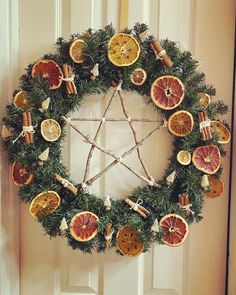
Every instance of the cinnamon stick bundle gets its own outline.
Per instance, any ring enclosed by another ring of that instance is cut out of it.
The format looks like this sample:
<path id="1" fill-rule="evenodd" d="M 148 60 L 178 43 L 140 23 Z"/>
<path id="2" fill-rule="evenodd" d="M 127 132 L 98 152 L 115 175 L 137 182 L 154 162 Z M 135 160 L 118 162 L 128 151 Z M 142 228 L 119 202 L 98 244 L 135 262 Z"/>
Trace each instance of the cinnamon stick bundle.
<path id="1" fill-rule="evenodd" d="M 105 236 L 105 242 L 106 248 L 109 248 L 110 246 L 112 235 L 113 231 L 112 227 L 112 223 L 107 223 L 105 229 L 104 238 Z"/>
<path id="2" fill-rule="evenodd" d="M 142 217 L 147 218 L 147 217 L 150 213 L 147 209 L 136 202 L 136 203 L 129 199 L 130 198 L 125 198 L 124 200 L 126 204 L 128 204 L 131 208 L 132 209 L 142 216 Z"/>
<path id="3" fill-rule="evenodd" d="M 156 40 L 152 42 L 151 42 L 150 46 L 153 51 L 158 59 L 162 62 L 164 66 L 168 68 L 172 67 L 173 63 L 162 46 L 160 42 L 161 41 Z"/>
<path id="4" fill-rule="evenodd" d="M 33 144 L 34 140 L 33 142 L 33 133 L 29 130 L 30 131 L 25 130 L 24 126 L 25 127 L 29 127 L 33 125 L 32 124 L 31 112 L 24 112 L 22 113 L 22 117 L 24 136 L 24 140 L 26 144 Z M 33 129 L 33 128 L 34 127 L 30 128 Z"/>
<path id="5" fill-rule="evenodd" d="M 205 140 L 210 140 L 212 139 L 212 135 L 210 125 L 210 121 L 208 117 L 208 115 L 206 111 L 202 111 L 198 113 L 198 117 L 200 126 L 200 131 L 202 135 L 202 140 L 207 141 Z"/>
<path id="6" fill-rule="evenodd" d="M 189 205 L 189 195 L 186 193 L 182 193 L 184 194 L 179 194 L 178 196 L 178 200 L 180 205 L 183 206 Z M 185 214 L 188 216 L 190 213 L 191 212 L 187 209 L 184 209 Z"/>
<path id="7" fill-rule="evenodd" d="M 57 173 L 56 175 L 55 173 L 54 178 L 66 188 L 73 193 L 76 194 L 78 190 L 73 184 L 69 182 L 65 179 L 59 175 Z"/>
<path id="8" fill-rule="evenodd" d="M 65 79 L 69 79 L 66 82 L 66 90 L 68 94 L 77 94 L 77 90 L 74 82 L 73 79 L 71 79 L 73 75 L 72 67 L 70 65 L 66 64 L 64 64 L 63 67 L 63 71 Z M 72 80 L 69 80 L 70 79 Z"/>

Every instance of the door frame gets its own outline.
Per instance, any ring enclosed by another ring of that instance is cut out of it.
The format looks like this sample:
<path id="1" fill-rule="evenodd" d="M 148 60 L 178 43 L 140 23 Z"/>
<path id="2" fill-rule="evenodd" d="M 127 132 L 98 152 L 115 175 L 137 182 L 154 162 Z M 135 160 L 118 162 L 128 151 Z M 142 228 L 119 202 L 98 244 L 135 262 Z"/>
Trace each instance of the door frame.
<path id="1" fill-rule="evenodd" d="M 19 267 L 20 263 L 19 252 L 19 225 L 17 221 L 19 220 L 19 199 L 14 197 L 15 195 L 11 177 L 11 173 L 10 168 L 7 162 L 7 157 L 1 144 L 0 151 L 0 242 L 0 294 L 19 295 Z M 2 86 L 0 90 L 1 103 L 0 110 L 0 116 L 3 117 L 5 106 L 8 102 L 8 98 L 11 98 L 11 93 L 16 87 L 19 75 L 18 38 L 19 31 L 18 18 L 19 7 L 18 0 L 0 0 L 0 62 L 1 66 L 0 71 L 0 82 Z M 227 261 L 228 273 L 228 278 L 226 282 L 226 294 L 230 295 L 236 292 L 236 283 L 233 281 L 236 274 L 236 235 L 234 234 L 236 231 L 236 201 L 233 197 L 233 193 L 236 192 L 236 184 L 232 183 L 236 176 L 236 142 L 234 143 L 236 136 L 236 122 L 234 114 L 236 110 L 235 96 L 236 92 L 236 84 L 234 81 L 234 88 L 232 106 L 232 124 L 231 159 L 230 185 L 229 196 L 230 200 L 229 205 L 228 234 L 228 257 Z M 234 76 L 236 79 L 236 67 L 234 70 Z M 7 234 L 7 240 L 2 243 Z M 236 51 L 235 53 L 235 62 L 236 60 Z"/>
<path id="2" fill-rule="evenodd" d="M 227 269 L 226 267 L 227 273 L 227 278 L 226 285 L 225 294 L 231 295 L 236 293 L 236 282 L 235 278 L 236 274 L 236 218 L 236 199 L 234 195 L 236 194 L 236 181 L 235 183 L 236 175 L 236 28 L 235 31 L 234 54 L 234 61 L 233 80 L 232 99 L 231 132 L 232 137 L 231 140 L 231 148 L 230 159 L 231 157 L 230 166 L 229 203 L 228 218 L 228 234 L 227 257 Z M 235 19 L 235 25 L 236 23 L 236 17 Z"/>
<path id="3" fill-rule="evenodd" d="M 11 170 L 7 160 L 7 156 L 4 150 L 3 145 L 1 141 L 0 148 L 0 294 L 19 295 L 19 211 L 19 198 L 16 197 L 11 177 Z M 0 96 L 1 100 L 0 109 L 0 117 L 2 118 L 5 113 L 5 107 L 12 97 L 12 93 L 18 83 L 19 75 L 18 39 L 19 33 L 18 17 L 19 7 L 18 0 L 0 0 L 0 77 Z M 2 129 L 1 123 L 0 130 Z"/>

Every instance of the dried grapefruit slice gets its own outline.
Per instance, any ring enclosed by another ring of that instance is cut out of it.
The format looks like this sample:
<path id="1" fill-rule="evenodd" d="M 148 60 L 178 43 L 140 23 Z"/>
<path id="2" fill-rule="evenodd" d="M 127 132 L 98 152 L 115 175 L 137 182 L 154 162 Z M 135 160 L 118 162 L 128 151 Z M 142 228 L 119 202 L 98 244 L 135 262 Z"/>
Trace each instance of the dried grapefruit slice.
<path id="1" fill-rule="evenodd" d="M 165 75 L 158 78 L 152 83 L 150 94 L 153 101 L 159 108 L 166 110 L 171 110 L 177 107 L 183 100 L 185 91 L 184 86 L 181 80 L 178 78 L 174 76 L 169 75 Z"/>
<path id="2" fill-rule="evenodd" d="M 92 239 L 96 236 L 98 227 L 97 223 L 99 219 L 98 216 L 93 213 L 88 211 L 84 211 L 77 214 L 72 218 L 70 225 L 70 232 L 73 238 L 78 241 L 82 242 L 86 242 Z"/>
<path id="3" fill-rule="evenodd" d="M 205 173 L 210 174 L 214 174 L 220 167 L 221 158 L 219 148 L 215 145 L 204 145 L 206 146 L 201 146 L 196 148 L 193 153 L 192 157 L 192 161 L 195 167 L 199 170 L 204 172 Z"/>
<path id="4" fill-rule="evenodd" d="M 184 242 L 188 235 L 189 229 L 188 225 L 184 218 L 176 214 L 169 214 L 165 216 L 160 220 L 160 228 L 163 234 L 163 243 L 169 246 L 173 247 L 180 246 Z"/>
<path id="5" fill-rule="evenodd" d="M 80 39 L 75 39 L 71 44 L 69 50 L 69 54 L 72 60 L 76 63 L 83 63 L 84 59 L 84 52 L 85 44 L 86 44 L 84 40 Z"/>
<path id="6" fill-rule="evenodd" d="M 198 94 L 199 98 L 199 105 L 204 109 L 206 109 L 209 105 L 211 102 L 211 96 L 205 93 L 200 93 Z"/>
<path id="7" fill-rule="evenodd" d="M 20 186 L 21 186 L 32 183 L 33 182 L 35 177 L 31 172 L 30 168 L 27 166 L 23 165 L 23 164 L 18 162 L 14 162 L 12 168 L 12 178 L 15 185 Z"/>
<path id="8" fill-rule="evenodd" d="M 177 160 L 180 164 L 185 165 L 189 165 L 191 162 L 191 155 L 188 151 L 184 150 L 182 150 L 178 152 L 177 156 Z"/>
<path id="9" fill-rule="evenodd" d="M 230 141 L 231 137 L 231 133 L 230 132 L 225 125 L 218 121 L 211 121 L 211 131 L 217 133 L 219 137 L 218 142 L 221 144 L 226 144 Z"/>
<path id="10" fill-rule="evenodd" d="M 216 178 L 215 176 L 211 175 L 209 176 L 208 177 L 210 190 L 206 192 L 204 192 L 204 195 L 209 198 L 214 198 L 218 197 L 223 193 L 224 187 L 224 183 L 222 179 L 220 178 Z"/>
<path id="11" fill-rule="evenodd" d="M 128 34 L 122 33 L 118 33 L 113 36 L 109 41 L 108 46 L 108 57 L 110 61 L 110 62 L 119 67 L 129 66 L 135 63 L 138 58 L 139 58 L 140 52 L 140 46 L 137 40 L 132 36 Z"/>
<path id="12" fill-rule="evenodd" d="M 33 199 L 30 205 L 29 212 L 32 217 L 39 217 L 42 215 L 46 215 L 52 213 L 59 207 L 61 200 L 60 196 L 54 191 L 47 191 L 39 194 Z"/>
<path id="13" fill-rule="evenodd" d="M 47 80 L 49 85 L 49 88 L 53 90 L 58 88 L 61 86 L 63 74 L 61 69 L 57 63 L 55 61 L 51 60 L 41 60 L 37 62 L 36 62 L 33 67 L 32 70 L 32 78 L 37 77 L 35 76 L 40 76 Z"/>
<path id="14" fill-rule="evenodd" d="M 133 84 L 139 86 L 143 85 L 147 78 L 147 74 L 145 70 L 141 68 L 138 68 L 134 70 L 130 76 L 130 79 Z"/>
<path id="15" fill-rule="evenodd" d="M 128 226 L 124 226 L 120 228 L 117 234 L 116 241 L 117 239 L 117 245 L 121 253 L 127 256 L 136 256 L 142 253 L 144 249 L 144 245 L 143 244 L 140 240 L 138 236 L 138 234 L 136 230 Z"/>
<path id="16" fill-rule="evenodd" d="M 20 108 L 24 110 L 29 110 L 33 107 L 32 106 L 28 101 L 28 92 L 22 90 L 22 91 L 17 92 L 15 96 L 14 97 L 14 104 L 15 106 Z"/>
<path id="17" fill-rule="evenodd" d="M 192 114 L 190 112 L 182 110 L 181 110 L 174 113 L 169 117 L 168 122 L 168 128 L 171 133 L 176 136 L 183 137 L 187 135 L 192 131 L 194 124 L 194 122 Z"/>
<path id="18" fill-rule="evenodd" d="M 52 119 L 47 119 L 43 121 L 42 120 L 41 127 L 41 133 L 44 139 L 50 142 L 52 142 L 58 140 L 61 134 L 61 128 L 58 122 Z"/>

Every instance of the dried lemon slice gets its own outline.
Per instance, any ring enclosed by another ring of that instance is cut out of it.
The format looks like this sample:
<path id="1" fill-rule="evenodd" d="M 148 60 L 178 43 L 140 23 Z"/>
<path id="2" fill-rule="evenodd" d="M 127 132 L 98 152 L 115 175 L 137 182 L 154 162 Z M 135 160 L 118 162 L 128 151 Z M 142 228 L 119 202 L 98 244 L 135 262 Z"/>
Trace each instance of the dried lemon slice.
<path id="1" fill-rule="evenodd" d="M 72 59 L 75 63 L 83 63 L 84 59 L 84 55 L 85 41 L 81 39 L 76 39 L 78 40 L 73 41 L 70 46 L 69 50 L 69 54 Z"/>
<path id="2" fill-rule="evenodd" d="M 52 142 L 58 140 L 61 134 L 61 128 L 58 122 L 52 119 L 47 119 L 43 121 L 42 120 L 41 127 L 41 133 L 44 139 L 50 142 Z"/>
<path id="3" fill-rule="evenodd" d="M 130 77 L 131 82 L 135 85 L 139 86 L 143 85 L 147 78 L 147 74 L 145 70 L 141 68 L 136 68 L 138 69 L 135 69 L 132 73 Z"/>
<path id="4" fill-rule="evenodd" d="M 182 150 L 178 152 L 177 156 L 177 160 L 180 164 L 185 165 L 189 165 L 191 161 L 191 155 L 188 151 L 184 150 Z"/>
<path id="5" fill-rule="evenodd" d="M 206 109 L 209 105 L 211 102 L 211 96 L 205 93 L 199 93 L 199 105 L 204 109 Z"/>
<path id="6" fill-rule="evenodd" d="M 128 34 L 122 33 L 118 33 L 113 36 L 109 41 L 108 46 L 108 57 L 111 62 L 115 65 L 120 67 L 129 66 L 135 63 L 138 58 L 139 58 L 140 52 L 140 46 L 137 40 L 132 36 Z"/>

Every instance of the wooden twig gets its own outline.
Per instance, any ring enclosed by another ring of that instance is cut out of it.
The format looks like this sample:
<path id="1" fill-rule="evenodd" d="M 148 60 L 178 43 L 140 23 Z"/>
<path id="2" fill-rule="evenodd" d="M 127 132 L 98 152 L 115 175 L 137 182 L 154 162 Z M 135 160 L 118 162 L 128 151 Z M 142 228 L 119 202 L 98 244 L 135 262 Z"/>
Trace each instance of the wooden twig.
<path id="1" fill-rule="evenodd" d="M 95 147 L 102 152 L 116 159 L 117 163 L 118 162 L 125 167 L 139 178 L 145 182 L 149 185 L 155 185 L 155 184 L 135 170 L 127 164 L 123 162 L 123 158 L 115 154 L 113 151 L 105 149 L 105 148 L 96 143 L 97 142 L 88 135 L 85 135 L 79 128 L 74 126 L 73 123 L 71 123 L 69 119 L 64 116 L 62 116 L 62 119 L 66 122 L 76 131 L 89 143 L 95 148 Z M 88 183 L 86 182 L 85 182 L 83 183 Z"/>
<path id="2" fill-rule="evenodd" d="M 162 122 L 162 120 L 151 119 L 141 118 L 130 118 L 130 122 L 146 122 L 151 123 Z M 97 122 L 101 122 L 103 118 L 71 118 L 71 121 L 89 121 L 93 122 L 93 121 Z M 105 118 L 105 121 L 108 122 L 126 122 L 128 121 L 127 118 Z"/>
<path id="3" fill-rule="evenodd" d="M 89 151 L 86 163 L 85 170 L 84 174 L 83 183 L 85 183 L 88 177 L 90 169 L 90 165 L 93 154 L 95 147 L 96 146 L 92 145 Z M 109 108 L 117 90 L 118 89 L 115 89 L 112 95 L 104 112 L 102 117 L 106 117 L 105 116 Z M 103 121 L 101 120 L 95 135 L 93 139 L 95 142 L 100 132 L 101 128 L 103 124 Z"/>
<path id="4" fill-rule="evenodd" d="M 136 150 L 137 151 L 137 155 L 141 165 L 148 179 L 152 180 L 152 177 L 142 158 L 141 154 L 140 149 L 138 146 Z M 124 99 L 122 95 L 120 90 L 118 90 L 118 93 L 119 95 L 122 108 L 122 110 L 126 118 L 129 119 L 129 115 L 124 103 Z M 132 120 L 128 120 L 128 123 L 133 134 L 134 139 L 136 146 L 138 142 L 138 141 L 136 132 L 132 122 L 130 121 Z"/>
<path id="5" fill-rule="evenodd" d="M 149 133 L 140 141 L 135 145 L 121 155 L 121 156 L 123 159 L 127 156 L 133 152 L 144 143 L 147 139 L 151 137 L 155 132 L 163 127 L 163 124 L 159 125 L 161 126 L 158 126 Z M 115 160 L 112 162 L 100 172 L 91 178 L 87 180 L 86 184 L 90 185 L 99 178 L 105 173 L 111 169 L 112 168 L 119 163 L 117 160 Z"/>

